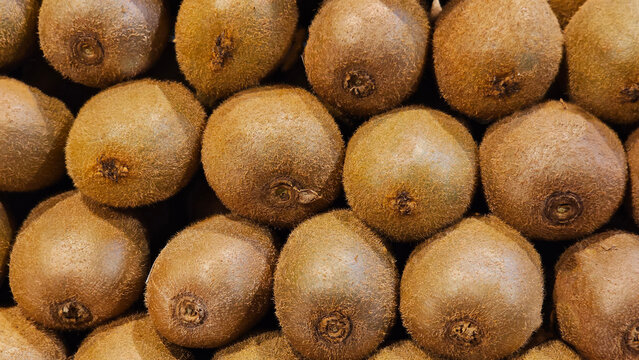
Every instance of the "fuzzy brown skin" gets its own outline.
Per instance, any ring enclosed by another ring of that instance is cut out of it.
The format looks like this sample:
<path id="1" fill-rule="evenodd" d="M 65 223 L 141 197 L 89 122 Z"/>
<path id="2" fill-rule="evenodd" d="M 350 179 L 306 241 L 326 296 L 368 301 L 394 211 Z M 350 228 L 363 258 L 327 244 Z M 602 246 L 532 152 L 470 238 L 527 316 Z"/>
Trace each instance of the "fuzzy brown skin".
<path id="1" fill-rule="evenodd" d="M 487 201 L 492 212 L 528 237 L 550 240 L 572 239 L 591 233 L 606 223 L 622 203 L 627 179 L 626 157 L 622 144 L 614 131 L 596 118 L 575 105 L 556 101 L 549 101 L 501 120 L 488 129 L 480 147 L 480 164 L 482 180 Z"/>
<path id="2" fill-rule="evenodd" d="M 629 170 L 630 185 L 630 199 L 632 214 L 634 220 L 636 224 L 639 224 L 639 130 L 635 130 L 628 138 L 625 145 L 627 153 L 627 157 Z"/>
<path id="3" fill-rule="evenodd" d="M 639 119 L 639 47 L 637 40 L 639 36 L 639 8 L 635 0 L 621 0 L 611 3 L 606 0 L 592 0 L 585 3 L 573 17 L 565 30 L 566 46 L 566 53 L 569 75 L 569 93 L 572 100 L 597 116 L 610 122 L 623 124 L 636 123 Z"/>
<path id="4" fill-rule="evenodd" d="M 554 302 L 557 319 L 563 340 L 569 343 L 585 358 L 591 360 L 600 360 L 609 359 L 624 360 L 637 359 L 639 355 L 639 304 L 637 304 L 637 284 L 639 280 L 639 270 L 636 265 L 639 261 L 639 235 L 618 231 L 610 231 L 592 236 L 574 245 L 563 254 L 556 266 L 556 278 L 554 292 Z"/>
<path id="5" fill-rule="evenodd" d="M 37 22 L 38 12 L 40 5 L 40 0 L 8 0 L 0 2 L 0 68 L 4 68 L 15 64 L 21 60 L 33 50 L 35 44 L 37 29 Z"/>
<path id="6" fill-rule="evenodd" d="M 0 191 L 20 192 L 37 190 L 53 184 L 65 174 L 64 157 L 64 145 L 73 122 L 73 116 L 64 103 L 57 99 L 46 95 L 37 89 L 11 78 L 0 77 L 0 174 Z"/>
<path id="7" fill-rule="evenodd" d="M 369 358 L 369 360 L 441 360 L 441 358 L 427 354 L 414 342 L 410 340 L 403 340 L 394 343 L 379 350 L 376 354 Z"/>
<path id="8" fill-rule="evenodd" d="M 375 117 L 360 127 L 348 143 L 344 165 L 343 183 L 347 199 L 355 214 L 371 226 L 394 240 L 403 241 L 421 240 L 462 217 L 470 204 L 475 190 L 477 171 L 477 146 L 468 130 L 457 120 L 441 112 L 421 107 L 410 107 L 396 110 Z"/>
<path id="9" fill-rule="evenodd" d="M 309 36 L 304 53 L 304 63 L 308 79 L 314 90 L 322 99 L 340 110 L 356 116 L 366 116 L 394 108 L 415 91 L 422 75 L 428 47 L 430 26 L 427 13 L 418 0 L 330 0 L 324 2 L 309 28 Z"/>
<path id="10" fill-rule="evenodd" d="M 553 340 L 537 346 L 529 350 L 522 355 L 513 359 L 514 360 L 581 360 L 581 357 L 574 352 L 571 348 L 561 341 L 557 340 Z"/>
<path id="11" fill-rule="evenodd" d="M 237 217 L 218 215 L 202 221 L 187 228 L 174 237 L 156 259 L 149 276 L 145 298 L 153 324 L 162 335 L 174 344 L 194 348 L 210 348 L 222 346 L 234 340 L 248 330 L 261 319 L 271 305 L 273 273 L 278 256 L 269 229 Z"/>
<path id="12" fill-rule="evenodd" d="M 211 116 L 204 134 L 202 152 L 202 161 L 208 182 L 224 205 L 234 213 L 262 223 L 280 227 L 291 227 L 314 214 L 328 207 L 341 191 L 341 174 L 344 152 L 344 142 L 336 123 L 321 103 L 312 95 L 303 89 L 284 86 L 258 88 L 244 91 L 232 97 L 215 110 Z"/>
<path id="13" fill-rule="evenodd" d="M 216 353 L 212 360 L 301 360 L 293 351 L 285 337 L 278 331 L 270 331 L 260 334 L 251 336 L 244 340 L 220 350 Z"/>
<path id="14" fill-rule="evenodd" d="M 350 360 L 361 359 L 373 352 L 384 339 L 396 319 L 398 275 L 393 258 L 378 235 L 368 228 L 351 211 L 338 210 L 314 217 L 301 224 L 292 231 L 281 253 L 275 274 L 274 295 L 277 316 L 284 334 L 294 349 L 304 356 L 314 360 Z"/>
<path id="15" fill-rule="evenodd" d="M 544 295 L 544 286 L 540 258 L 531 244 L 516 231 L 494 216 L 467 218 L 418 246 L 411 255 L 402 276 L 400 295 L 400 309 L 404 325 L 415 341 L 428 351 L 451 359 L 468 360 L 496 360 L 512 354 L 524 345 L 534 331 L 542 324 L 541 312 Z"/>
<path id="16" fill-rule="evenodd" d="M 0 360 L 65 360 L 67 359 L 65 346 L 57 335 L 52 332 L 43 329 L 27 319 L 22 313 L 19 308 L 14 306 L 0 309 Z"/>
<path id="17" fill-rule="evenodd" d="M 202 107 L 191 92 L 181 84 L 174 82 L 150 80 L 137 80 L 113 87 L 100 93 L 88 101 L 80 111 L 70 132 L 66 149 L 67 169 L 77 188 L 84 194 L 101 203 L 116 207 L 134 207 L 151 204 L 171 197 L 189 182 L 198 166 L 201 137 L 207 116 Z"/>
<path id="18" fill-rule="evenodd" d="M 0 203 L 0 286 L 4 281 L 9 253 L 13 237 L 13 230 L 5 209 L 2 203 Z"/>
<path id="19" fill-rule="evenodd" d="M 124 312 L 141 296 L 148 271 L 149 251 L 144 227 L 136 219 L 95 203 L 78 193 L 62 199 L 48 209 L 43 211 L 22 228 L 17 237 L 10 256 L 9 282 L 16 302 L 29 318 L 49 328 L 60 330 L 74 330 L 91 328 Z"/>
<path id="20" fill-rule="evenodd" d="M 556 15 L 562 28 L 566 27 L 572 17 L 578 10 L 587 0 L 548 0 L 549 3 Z"/>
<path id="21" fill-rule="evenodd" d="M 186 78 L 197 91 L 199 99 L 210 107 L 219 99 L 246 88 L 258 85 L 259 81 L 275 68 L 286 53 L 291 43 L 297 25 L 298 11 L 295 0 L 254 0 L 234 1 L 184 0 L 180 6 L 175 31 L 175 43 L 178 63 Z"/>
<path id="22" fill-rule="evenodd" d="M 546 0 L 453 0 L 446 5 L 439 17 L 434 31 L 433 44 L 435 73 L 441 94 L 452 107 L 469 116 L 482 121 L 489 121 L 507 115 L 541 100 L 557 75 L 562 57 L 563 36 L 557 19 Z"/>
<path id="23" fill-rule="evenodd" d="M 75 82 L 88 86 L 101 88 L 133 77 L 147 70 L 159 56 L 168 40 L 169 22 L 162 0 L 43 0 L 39 17 L 39 27 L 40 45 L 48 62 L 61 74 Z"/>

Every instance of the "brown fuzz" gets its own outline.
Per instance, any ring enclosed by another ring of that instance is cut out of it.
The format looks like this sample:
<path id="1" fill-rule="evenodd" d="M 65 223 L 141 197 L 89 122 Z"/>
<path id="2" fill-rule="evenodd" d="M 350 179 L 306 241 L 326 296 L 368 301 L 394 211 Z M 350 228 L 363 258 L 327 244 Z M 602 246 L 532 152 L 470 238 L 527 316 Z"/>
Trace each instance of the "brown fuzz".
<path id="1" fill-rule="evenodd" d="M 67 352 L 63 343 L 56 333 L 46 330 L 27 319 L 21 310 L 17 306 L 10 307 L 0 308 L 0 359 L 5 360 L 67 360 Z"/>
<path id="2" fill-rule="evenodd" d="M 5 68 L 12 68 L 33 51 L 36 46 L 37 32 L 38 11 L 40 6 L 40 0 L 21 0 L 19 1 L 0 1 L 0 14 L 2 14 L 2 21 L 0 24 L 0 69 Z"/>
<path id="3" fill-rule="evenodd" d="M 288 342 L 280 331 L 272 331 L 250 336 L 244 340 L 217 351 L 212 360 L 301 360 L 291 348 Z"/>

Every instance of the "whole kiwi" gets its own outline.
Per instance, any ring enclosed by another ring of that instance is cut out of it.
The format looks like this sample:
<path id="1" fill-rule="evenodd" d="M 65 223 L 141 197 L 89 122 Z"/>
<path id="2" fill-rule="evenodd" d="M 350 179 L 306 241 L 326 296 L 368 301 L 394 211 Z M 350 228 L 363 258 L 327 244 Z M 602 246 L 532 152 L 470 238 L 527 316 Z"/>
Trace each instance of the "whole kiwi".
<path id="1" fill-rule="evenodd" d="M 71 195 L 59 196 L 56 202 L 37 208 L 38 214 L 31 218 L 18 234 L 10 256 L 9 281 L 13 295 L 18 305 L 29 318 L 49 328 L 60 330 L 74 330 L 90 328 L 122 313 L 130 307 L 142 294 L 148 269 L 149 250 L 144 229 L 138 220 L 112 209 L 100 205 L 76 192 Z"/>
<path id="2" fill-rule="evenodd" d="M 15 307 L 0 308 L 0 360 L 65 360 L 67 359 L 65 346 L 57 335 L 41 328 L 26 318 L 22 313 L 19 308 Z"/>
<path id="3" fill-rule="evenodd" d="M 531 244 L 516 231 L 494 216 L 467 218 L 422 243 L 412 253 L 402 274 L 400 296 L 400 309 L 404 325 L 414 340 L 426 350 L 450 359 L 469 360 L 496 360 L 512 354 L 525 344 L 534 331 L 541 325 L 542 319 L 541 313 L 544 296 L 544 281 L 539 255 Z"/>
<path id="4" fill-rule="evenodd" d="M 227 344 L 248 330 L 261 319 L 271 305 L 273 273 L 277 257 L 272 235 L 268 229 L 254 224 L 250 221 L 230 216 L 217 215 L 188 227 L 173 238 L 162 251 L 154 263 L 148 279 L 145 297 L 151 319 L 160 334 L 173 343 L 186 347 L 211 348 Z"/>
<path id="5" fill-rule="evenodd" d="M 440 358 L 428 354 L 423 350 L 414 342 L 410 340 L 401 340 L 385 347 L 381 349 L 368 360 L 439 360 Z"/>
<path id="6" fill-rule="evenodd" d="M 323 3 L 309 29 L 309 36 L 303 57 L 308 79 L 314 90 L 322 99 L 342 111 L 358 116 L 366 116 L 393 108 L 415 91 L 423 73 L 429 41 L 430 26 L 427 13 L 418 0 L 328 0 Z"/>
<path id="7" fill-rule="evenodd" d="M 6 268 L 10 249 L 13 237 L 13 231 L 12 226 L 9 219 L 6 211 L 2 203 L 0 203 L 0 285 L 3 283 L 6 272 Z"/>
<path id="8" fill-rule="evenodd" d="M 219 99 L 246 88 L 258 85 L 259 81 L 275 68 L 286 53 L 292 41 L 298 18 L 298 10 L 295 0 L 255 0 L 233 1 L 183 0 L 179 10 L 175 31 L 175 47 L 180 68 L 191 85 L 197 90 L 198 96 L 205 104 L 211 106 Z"/>
<path id="9" fill-rule="evenodd" d="M 475 190 L 477 170 L 477 146 L 468 130 L 457 120 L 439 111 L 420 107 L 410 107 L 399 109 L 374 117 L 359 128 L 349 142 L 346 153 L 343 178 L 345 192 L 349 203 L 356 215 L 388 237 L 402 241 L 421 240 L 443 227 L 461 218 L 470 204 Z"/>
<path id="10" fill-rule="evenodd" d="M 201 135 L 207 118 L 203 108 L 188 89 L 180 83 L 145 79 L 118 85 L 103 91 L 92 98 L 82 107 L 70 132 L 66 148 L 67 169 L 77 188 L 85 195 L 101 203 L 116 207 L 136 207 L 164 200 L 172 196 L 188 183 L 198 166 Z"/>
<path id="11" fill-rule="evenodd" d="M 562 28 L 564 28 L 569 22 L 572 17 L 578 10 L 587 0 L 548 0 L 549 3 L 556 15 Z"/>
<path id="12" fill-rule="evenodd" d="M 321 103 L 311 94 L 303 89 L 283 86 L 257 88 L 240 92 L 226 101 L 212 113 L 204 134 L 202 152 L 202 161 L 207 179 L 221 201 L 232 212 L 259 222 L 281 227 L 290 227 L 319 211 L 328 207 L 341 191 L 341 174 L 344 152 L 344 143 L 337 124 Z"/>
<path id="13" fill-rule="evenodd" d="M 633 218 L 636 224 L 639 224 L 639 130 L 635 130 L 628 138 L 625 145 L 627 153 L 627 158 L 628 162 L 630 183 L 629 182 L 630 192 L 629 200 Z"/>
<path id="14" fill-rule="evenodd" d="M 52 66 L 65 77 L 83 85 L 102 88 L 135 76 L 147 70 L 160 55 L 168 39 L 169 21 L 162 0 L 42 0 L 38 25 L 41 47 L 45 57 Z"/>
<path id="15" fill-rule="evenodd" d="M 53 184 L 65 174 L 64 153 L 64 145 L 73 122 L 73 116 L 64 103 L 57 99 L 46 95 L 39 90 L 12 78 L 0 77 L 0 174 L 0 191 L 20 192 L 37 190 Z"/>
<path id="16" fill-rule="evenodd" d="M 615 132 L 599 120 L 576 105 L 557 101 L 550 101 L 517 113 L 494 124 L 488 129 L 480 146 L 480 160 L 481 176 L 488 205 L 493 213 L 529 237 L 550 240 L 560 240 L 576 238 L 591 233 L 606 223 L 620 205 L 624 196 L 627 177 L 626 157 L 623 146 Z"/>
<path id="17" fill-rule="evenodd" d="M 639 305 L 636 300 L 639 289 L 639 270 L 636 265 L 639 261 L 639 236 L 621 231 L 610 231 L 592 236 L 573 245 L 562 255 L 556 266 L 556 278 L 554 290 L 554 302 L 557 319 L 562 339 L 569 343 L 585 358 L 591 360 L 600 360 L 609 359 L 624 360 L 637 359 L 639 355 Z"/>
<path id="18" fill-rule="evenodd" d="M 514 358 L 514 360 L 581 360 L 581 357 L 575 353 L 572 349 L 560 340 L 552 340 L 537 346 L 529 350 L 522 355 Z"/>
<path id="19" fill-rule="evenodd" d="M 40 4 L 40 0 L 10 0 L 0 2 L 0 14 L 2 14 L 0 25 L 0 68 L 5 68 L 9 66 L 14 65 L 30 53 L 34 48 L 36 37 L 38 12 Z"/>
<path id="20" fill-rule="evenodd" d="M 280 331 L 270 331 L 263 333 L 253 335 L 237 343 L 217 351 L 212 360 L 296 360 L 301 359 L 295 355 L 286 338 L 282 335 Z"/>
<path id="21" fill-rule="evenodd" d="M 293 230 L 283 248 L 276 268 L 274 286 L 274 297 L 277 315 L 283 332 L 293 348 L 303 356 L 315 360 L 348 360 L 361 359 L 373 352 L 384 339 L 395 319 L 396 314 L 398 275 L 393 258 L 378 235 L 368 228 L 351 211 L 338 210 L 319 215 L 304 222 Z"/>
<path id="22" fill-rule="evenodd" d="M 558 73 L 563 51 L 563 36 L 557 19 L 546 0 L 454 0 L 446 4 L 436 23 L 433 39 L 433 52 L 435 72 L 440 93 L 453 108 L 469 116 L 482 121 L 489 121 L 509 114 L 540 101 L 544 96 Z"/>

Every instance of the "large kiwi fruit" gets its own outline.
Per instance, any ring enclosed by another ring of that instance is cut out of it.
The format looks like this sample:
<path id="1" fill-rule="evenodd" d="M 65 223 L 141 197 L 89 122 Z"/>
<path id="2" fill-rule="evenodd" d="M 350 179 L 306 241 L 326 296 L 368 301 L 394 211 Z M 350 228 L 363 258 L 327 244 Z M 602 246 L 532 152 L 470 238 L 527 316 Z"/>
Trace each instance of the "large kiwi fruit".
<path id="1" fill-rule="evenodd" d="M 290 227 L 315 213 L 328 207 L 341 191 L 341 174 L 344 152 L 344 143 L 337 124 L 321 103 L 311 94 L 303 89 L 284 86 L 258 88 L 244 91 L 230 98 L 212 113 L 204 134 L 202 152 L 202 161 L 207 179 L 221 201 L 232 212 L 259 222 L 282 227 Z"/>
<path id="2" fill-rule="evenodd" d="M 0 25 L 0 68 L 5 68 L 9 66 L 14 65 L 30 53 L 34 47 L 37 33 L 37 22 L 40 0 L 9 0 L 0 2 L 0 14 L 2 14 Z"/>
<path id="3" fill-rule="evenodd" d="M 0 174 L 0 191 L 20 192 L 37 190 L 50 185 L 57 181 L 65 174 L 64 147 L 68 134 L 73 122 L 73 116 L 64 103 L 57 99 L 46 95 L 39 90 L 12 78 L 0 77 Z"/>
<path id="4" fill-rule="evenodd" d="M 620 0 L 613 3 L 606 0 L 589 0 L 579 9 L 565 29 L 566 55 L 569 77 L 569 93 L 572 100 L 603 120 L 621 124 L 636 123 L 639 119 L 639 47 L 639 9 L 636 0 Z"/>
<path id="5" fill-rule="evenodd" d="M 454 360 L 489 360 L 500 359 L 513 353 L 525 344 L 532 334 L 542 323 L 541 311 L 544 298 L 544 279 L 539 255 L 531 244 L 516 231 L 494 216 L 467 218 L 431 238 L 417 247 L 410 256 L 401 279 L 400 308 L 404 326 L 418 344 L 428 351 Z"/>
<path id="6" fill-rule="evenodd" d="M 581 360 L 581 357 L 574 352 L 568 345 L 559 340 L 552 340 L 537 346 L 527 351 L 522 355 L 514 358 L 513 360 Z"/>
<path id="7" fill-rule="evenodd" d="M 572 17 L 578 10 L 587 0 L 548 0 L 549 3 L 556 15 L 562 28 L 564 28 L 569 22 Z"/>
<path id="8" fill-rule="evenodd" d="M 639 236 L 621 231 L 610 231 L 592 236 L 573 245 L 561 257 L 556 266 L 556 278 L 554 290 L 554 302 L 557 319 L 562 339 L 569 343 L 585 358 L 591 360 L 606 360 L 610 359 L 623 360 L 637 359 L 639 355 L 639 304 L 636 299 L 639 288 L 639 270 L 636 265 L 639 261 Z"/>
<path id="9" fill-rule="evenodd" d="M 22 313 L 19 308 L 15 307 L 0 308 L 0 360 L 67 360 L 65 347 L 58 336 L 51 332 L 44 330 L 26 318 Z"/>
<path id="10" fill-rule="evenodd" d="M 242 341 L 217 351 L 212 360 L 296 360 L 300 359 L 293 351 L 285 337 L 278 331 L 267 332 L 251 336 Z"/>
<path id="11" fill-rule="evenodd" d="M 139 221 L 129 216 L 98 204 L 76 192 L 72 195 L 58 196 L 56 202 L 37 208 L 38 213 L 18 233 L 10 258 L 9 279 L 11 290 L 18 305 L 29 318 L 49 328 L 61 330 L 87 329 L 116 316 L 128 309 L 142 294 L 147 273 L 149 252 L 145 230 Z"/>
<path id="12" fill-rule="evenodd" d="M 636 224 L 639 224 L 639 130 L 635 130 L 628 138 L 625 145 L 627 153 L 627 158 L 629 170 L 630 190 L 629 202 L 631 206 L 632 215 Z"/>
<path id="13" fill-rule="evenodd" d="M 2 203 L 0 203 L 0 285 L 4 282 L 5 272 L 9 253 L 13 237 L 13 229 L 6 211 Z"/>
<path id="14" fill-rule="evenodd" d="M 66 148 L 67 169 L 77 188 L 85 195 L 101 203 L 116 207 L 134 207 L 151 204 L 169 198 L 188 183 L 198 167 L 201 136 L 207 116 L 202 107 L 189 90 L 180 83 L 154 80 L 138 80 L 115 86 L 101 92 L 92 98 L 82 107 L 70 132 Z"/>
<path id="15" fill-rule="evenodd" d="M 394 343 L 383 348 L 373 355 L 369 360 L 438 360 L 441 358 L 429 355 L 414 342 L 410 340 L 403 340 Z"/>
<path id="16" fill-rule="evenodd" d="M 275 273 L 274 296 L 277 316 L 284 334 L 293 348 L 303 356 L 315 360 L 330 360 L 337 359 L 348 360 L 361 359 L 373 352 L 384 339 L 396 317 L 398 275 L 393 258 L 378 235 L 368 228 L 351 211 L 337 210 L 314 217 L 304 222 L 293 230 L 282 250 Z"/>
<path id="17" fill-rule="evenodd" d="M 563 51 L 563 36 L 557 19 L 546 0 L 453 0 L 445 6 L 436 23 L 433 40 L 433 50 L 435 72 L 441 95 L 454 109 L 479 120 L 488 121 L 505 116 L 541 100 L 544 96 L 558 73 Z"/>
<path id="18" fill-rule="evenodd" d="M 159 56 L 168 40 L 169 22 L 162 0 L 43 0 L 39 16 L 39 28 L 40 44 L 45 57 L 52 66 L 64 76 L 75 82 L 92 87 L 105 87 L 135 76 L 148 69 Z"/>
<path id="19" fill-rule="evenodd" d="M 186 78 L 196 90 L 201 101 L 210 106 L 220 99 L 240 90 L 257 85 L 261 79 L 274 69 L 285 55 L 292 41 L 296 28 L 298 17 L 298 10 L 295 0 L 249 0 L 225 2 L 205 0 L 184 0 L 180 6 L 175 31 L 175 46 L 179 65 Z"/>
<path id="20" fill-rule="evenodd" d="M 304 52 L 304 63 L 308 79 L 314 90 L 322 99 L 342 111 L 358 116 L 366 116 L 396 107 L 416 89 L 422 75 L 428 47 L 430 26 L 427 13 L 418 0 L 329 0 L 324 2 L 314 19 L 309 29 L 309 37 Z"/>
<path id="21" fill-rule="evenodd" d="M 576 238 L 591 233 L 608 221 L 620 205 L 624 196 L 627 177 L 626 157 L 623 146 L 616 133 L 595 117 L 575 105 L 557 101 L 550 101 L 517 113 L 494 124 L 487 131 L 480 147 L 480 164 L 482 180 L 487 201 L 492 212 L 528 237 L 550 240 L 560 240 Z"/>
<path id="22" fill-rule="evenodd" d="M 252 327 L 264 315 L 271 305 L 273 274 L 277 257 L 272 235 L 267 228 L 256 225 L 247 220 L 223 215 L 218 215 L 202 221 L 187 228 L 174 237 L 162 251 L 154 263 L 148 279 L 145 297 L 151 319 L 158 332 L 173 343 L 192 348 L 210 348 L 222 346 L 234 340 Z"/>
<path id="23" fill-rule="evenodd" d="M 344 188 L 349 203 L 356 215 L 385 235 L 397 240 L 421 240 L 443 227 L 461 218 L 472 200 L 475 188 L 477 171 L 477 146 L 468 130 L 457 120 L 439 111 L 418 107 L 400 108 L 375 117 L 359 128 L 349 142 L 346 153 L 343 178 Z"/>

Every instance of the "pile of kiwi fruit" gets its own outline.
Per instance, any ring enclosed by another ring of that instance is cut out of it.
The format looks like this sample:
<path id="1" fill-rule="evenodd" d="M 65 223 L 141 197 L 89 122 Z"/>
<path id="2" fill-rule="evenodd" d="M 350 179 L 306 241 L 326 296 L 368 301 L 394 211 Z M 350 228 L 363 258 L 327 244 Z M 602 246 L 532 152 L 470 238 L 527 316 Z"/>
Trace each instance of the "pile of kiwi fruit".
<path id="1" fill-rule="evenodd" d="M 0 360 L 639 360 L 639 4 L 637 0 L 4 0 L 0 2 Z"/>

